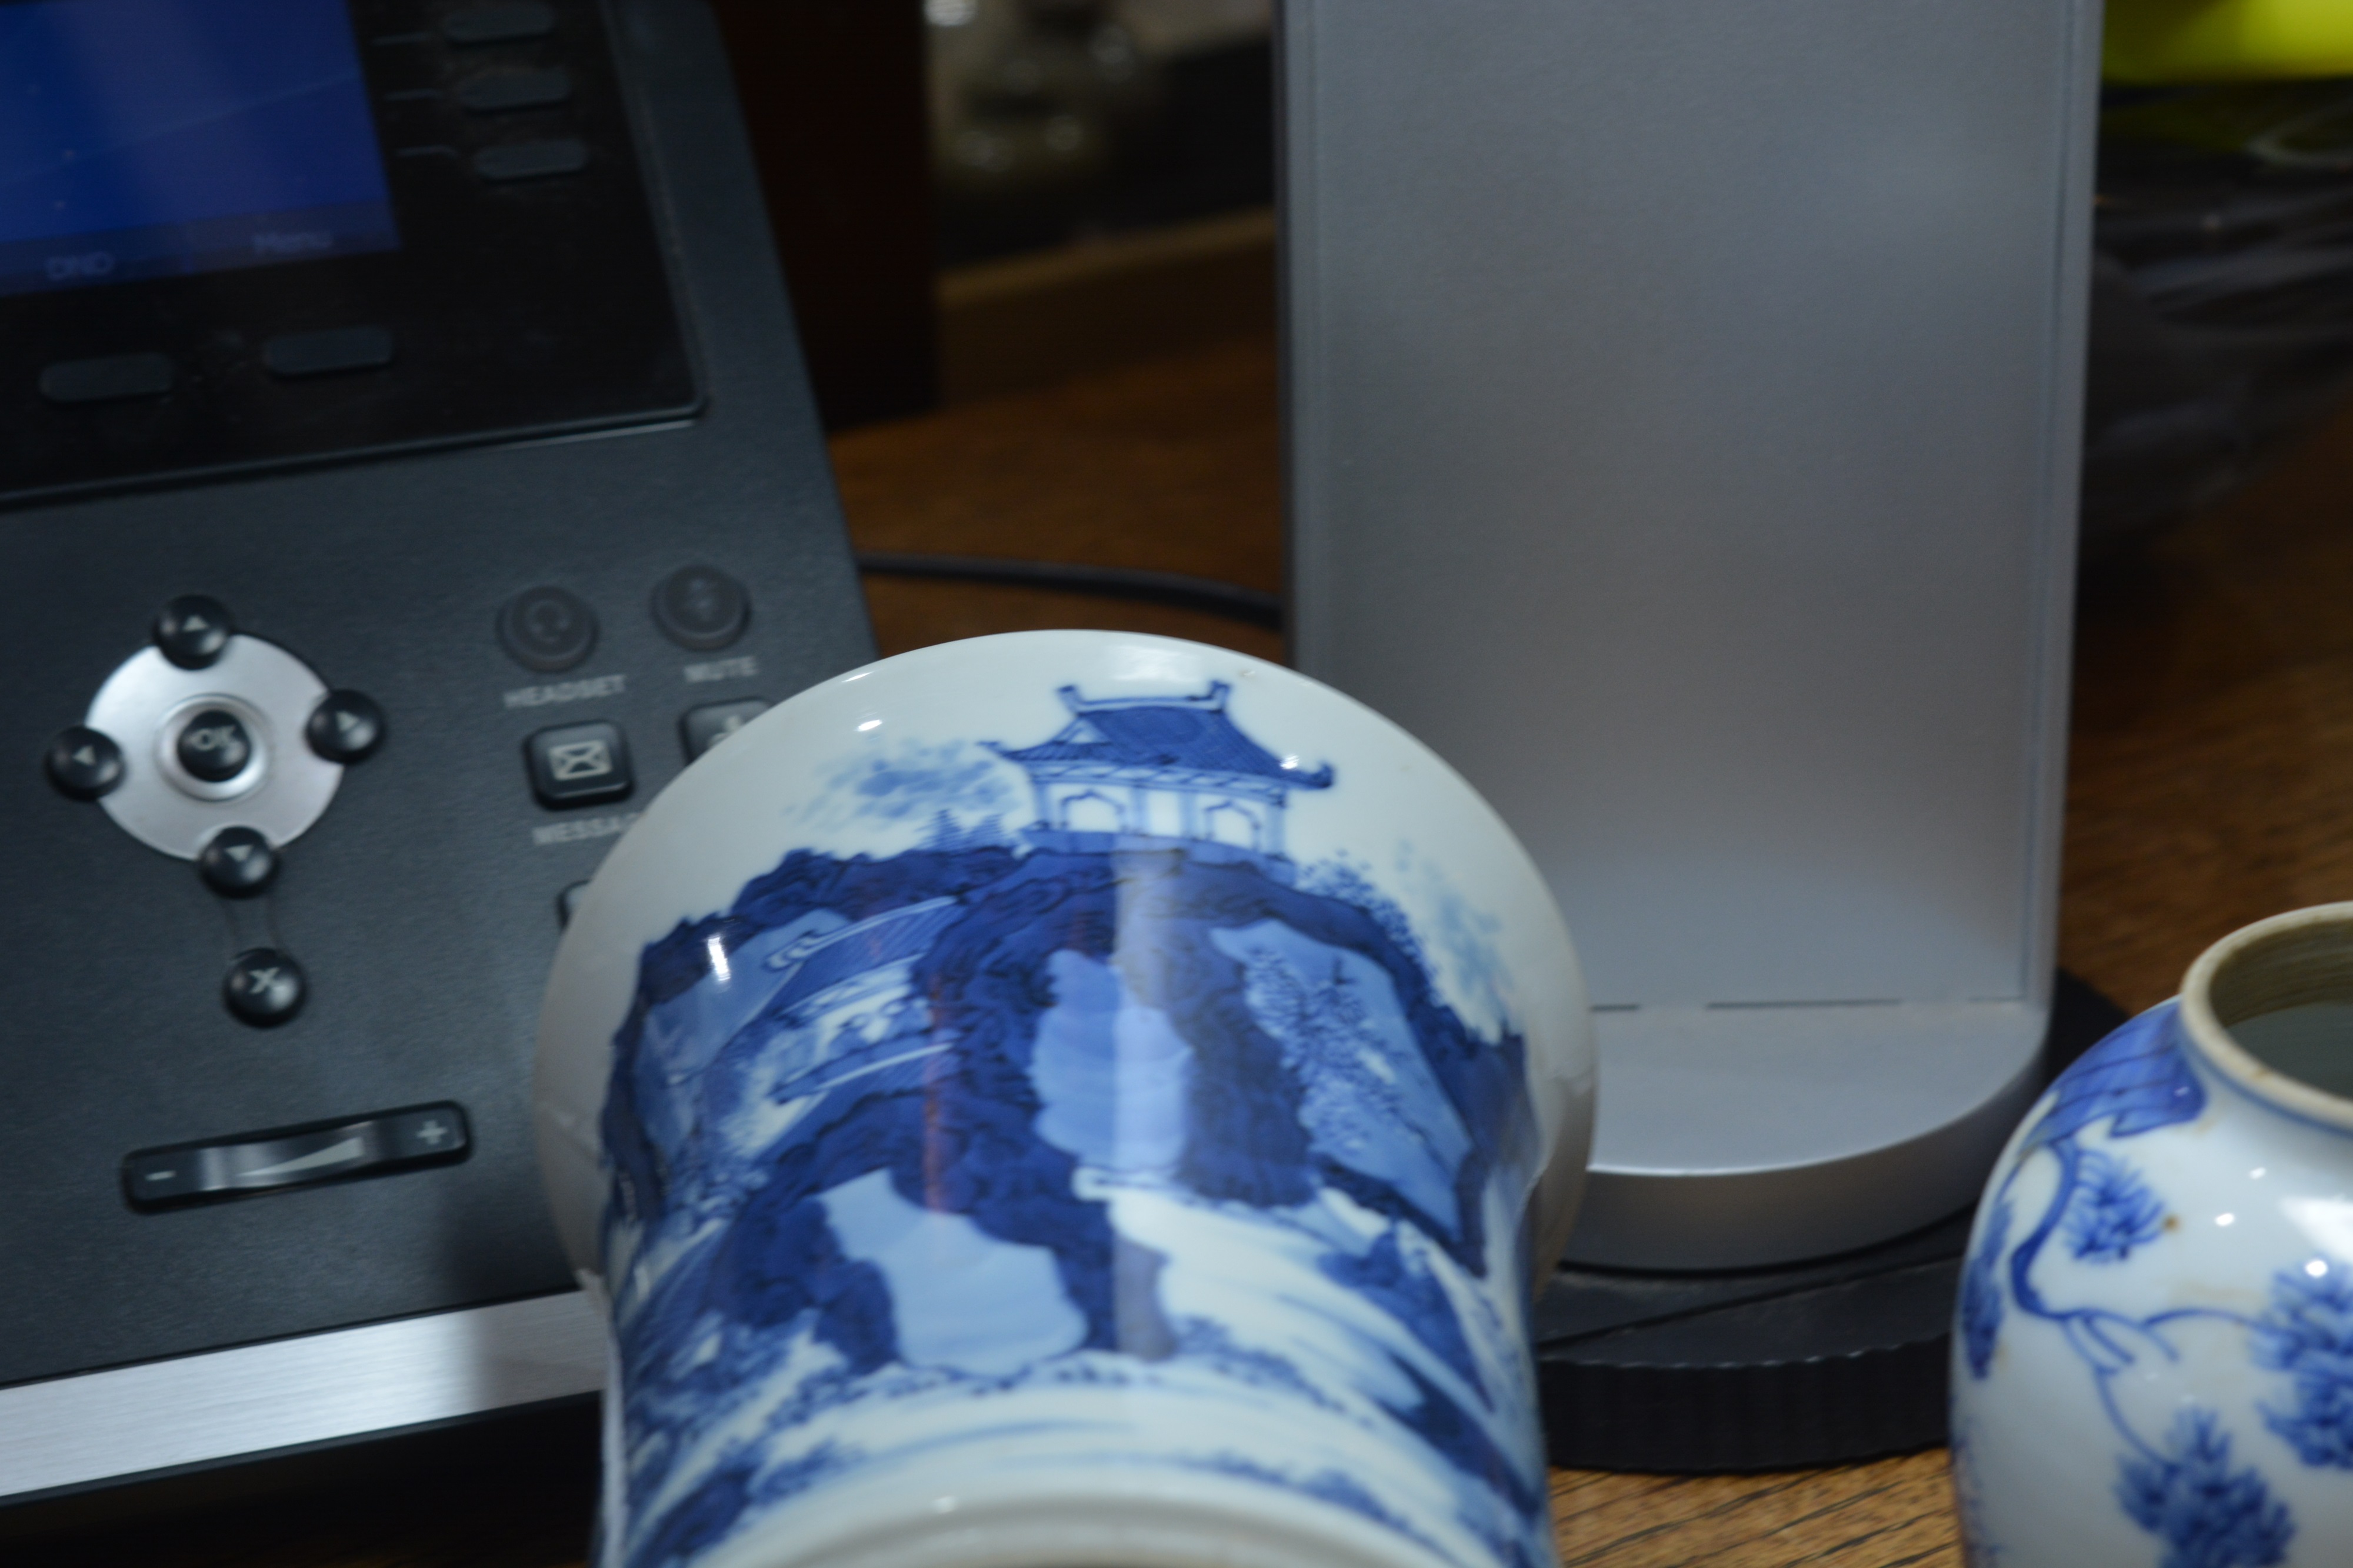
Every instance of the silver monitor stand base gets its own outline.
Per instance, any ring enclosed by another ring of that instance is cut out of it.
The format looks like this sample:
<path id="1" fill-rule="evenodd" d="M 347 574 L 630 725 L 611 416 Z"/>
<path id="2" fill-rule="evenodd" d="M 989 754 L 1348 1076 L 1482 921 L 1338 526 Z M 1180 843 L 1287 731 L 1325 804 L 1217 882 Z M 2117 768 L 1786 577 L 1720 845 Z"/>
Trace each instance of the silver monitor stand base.
<path id="1" fill-rule="evenodd" d="M 605 1328 L 584 1295 L 571 1292 L 349 1328 L 0 1389 L 0 1506 L 29 1502 L 89 1488 L 425 1426 L 598 1391 L 604 1384 L 607 1358 Z"/>

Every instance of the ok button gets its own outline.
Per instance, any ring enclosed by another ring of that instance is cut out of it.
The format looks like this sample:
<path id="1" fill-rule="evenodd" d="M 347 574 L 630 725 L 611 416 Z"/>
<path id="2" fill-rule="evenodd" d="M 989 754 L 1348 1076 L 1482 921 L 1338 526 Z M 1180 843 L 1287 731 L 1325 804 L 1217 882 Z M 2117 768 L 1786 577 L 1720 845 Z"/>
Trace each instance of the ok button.
<path id="1" fill-rule="evenodd" d="M 208 708 L 193 714 L 182 728 L 175 742 L 175 755 L 182 768 L 193 777 L 209 784 L 224 784 L 242 773 L 252 761 L 254 747 L 250 733 L 239 716 L 225 709 Z"/>

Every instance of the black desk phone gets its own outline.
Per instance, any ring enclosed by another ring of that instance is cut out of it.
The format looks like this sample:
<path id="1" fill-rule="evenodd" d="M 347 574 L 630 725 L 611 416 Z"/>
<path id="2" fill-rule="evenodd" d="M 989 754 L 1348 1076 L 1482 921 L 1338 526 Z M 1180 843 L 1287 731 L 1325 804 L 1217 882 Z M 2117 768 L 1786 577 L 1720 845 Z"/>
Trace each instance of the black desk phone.
<path id="1" fill-rule="evenodd" d="M 0 874 L 0 1500 L 18 1500 L 580 1394 L 596 1386 L 603 1351 L 544 1216 L 527 1113 L 534 1017 L 565 903 L 647 797 L 760 707 L 871 656 L 871 639 L 716 27 L 696 0 L 0 0 L 0 618 L 9 629 L 0 797 L 12 838 Z"/>

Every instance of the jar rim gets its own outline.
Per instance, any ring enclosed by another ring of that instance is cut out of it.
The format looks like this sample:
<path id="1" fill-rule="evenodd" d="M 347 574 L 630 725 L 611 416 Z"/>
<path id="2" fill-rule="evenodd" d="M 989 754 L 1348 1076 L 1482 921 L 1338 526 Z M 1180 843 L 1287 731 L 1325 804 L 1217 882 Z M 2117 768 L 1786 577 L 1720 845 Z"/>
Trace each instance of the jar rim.
<path id="1" fill-rule="evenodd" d="M 2353 1100 L 2314 1087 L 2253 1055 L 2231 1035 L 2229 1025 L 2284 1008 L 2324 1000 L 2353 1004 L 2353 901 L 2320 905 L 2276 915 L 2242 928 L 2208 947 L 2190 965 L 2181 984 L 2179 1014 L 2185 1041 L 2207 1065 L 2240 1090 L 2296 1116 L 2353 1132 Z"/>

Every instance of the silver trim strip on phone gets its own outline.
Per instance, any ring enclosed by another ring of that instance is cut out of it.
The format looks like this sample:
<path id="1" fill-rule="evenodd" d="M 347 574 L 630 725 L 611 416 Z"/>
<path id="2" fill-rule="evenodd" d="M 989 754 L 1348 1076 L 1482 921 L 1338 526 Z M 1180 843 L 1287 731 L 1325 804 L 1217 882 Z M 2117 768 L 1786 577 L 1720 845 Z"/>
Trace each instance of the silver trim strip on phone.
<path id="1" fill-rule="evenodd" d="M 352 1328 L 0 1389 L 0 1500 L 22 1500 L 35 1494 L 421 1426 L 599 1390 L 607 1361 L 603 1322 L 581 1292 L 565 1293 Z"/>

